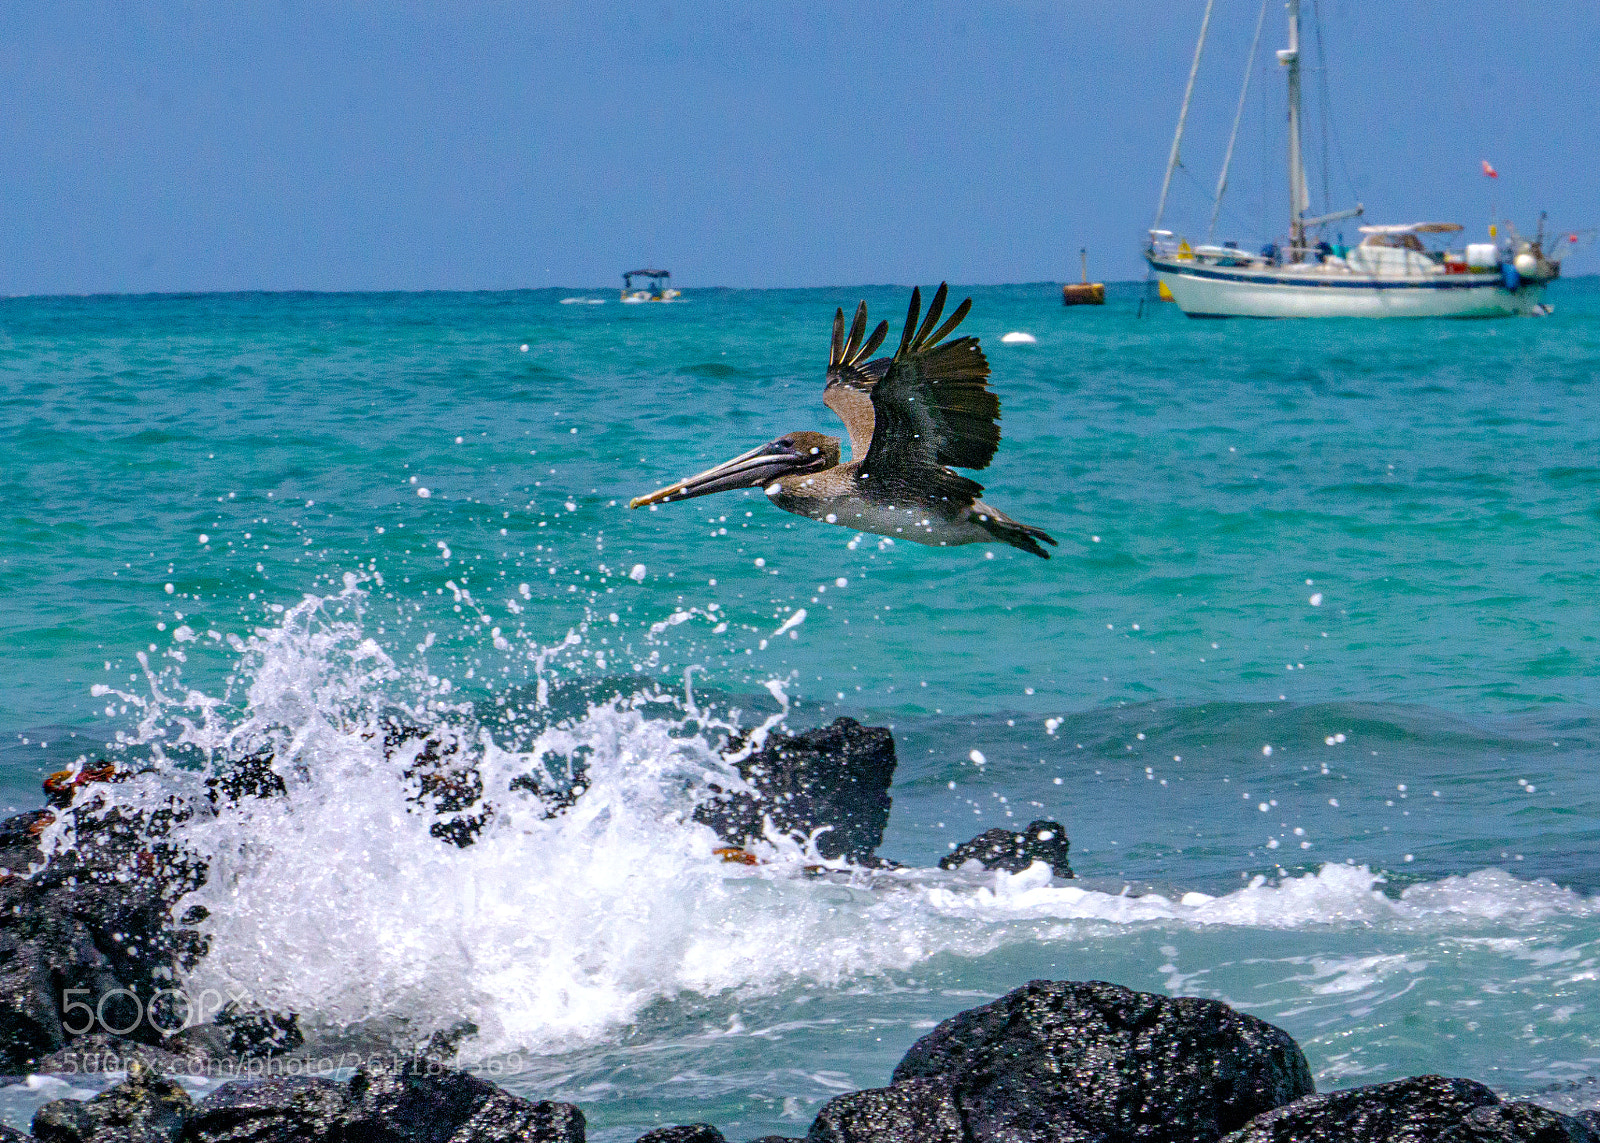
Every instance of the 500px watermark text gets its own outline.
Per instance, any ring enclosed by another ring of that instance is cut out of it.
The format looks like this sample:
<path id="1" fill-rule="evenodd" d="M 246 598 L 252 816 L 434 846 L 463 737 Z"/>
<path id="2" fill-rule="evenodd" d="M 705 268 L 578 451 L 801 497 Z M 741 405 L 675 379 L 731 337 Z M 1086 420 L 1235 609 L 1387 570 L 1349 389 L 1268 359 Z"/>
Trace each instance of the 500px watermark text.
<path id="1" fill-rule="evenodd" d="M 119 987 L 103 993 L 95 1001 L 94 990 L 87 988 L 65 989 L 62 995 L 61 1011 L 64 1030 L 73 1035 L 82 1035 L 97 1030 L 125 1037 L 144 1025 L 165 1037 L 208 1022 L 227 1009 L 248 1009 L 252 999 L 249 992 L 206 988 L 193 995 L 183 989 L 169 987 L 156 990 L 146 1001 L 130 989 Z"/>

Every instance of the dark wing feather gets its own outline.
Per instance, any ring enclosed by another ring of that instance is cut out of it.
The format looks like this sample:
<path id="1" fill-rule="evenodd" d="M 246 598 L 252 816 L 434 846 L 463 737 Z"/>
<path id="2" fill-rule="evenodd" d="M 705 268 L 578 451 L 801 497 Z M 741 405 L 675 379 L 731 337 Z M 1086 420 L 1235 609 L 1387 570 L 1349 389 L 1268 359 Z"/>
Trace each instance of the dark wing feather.
<path id="1" fill-rule="evenodd" d="M 870 391 L 884 371 L 865 359 L 883 343 L 888 331 L 888 322 L 883 322 L 864 340 L 867 318 L 866 304 L 861 302 L 846 336 L 843 309 L 837 310 L 834 321 L 824 402 L 845 424 L 850 439 L 853 458 L 858 459 L 866 454 L 873 435 L 875 420 Z"/>
<path id="2" fill-rule="evenodd" d="M 874 410 L 874 433 L 862 468 L 870 474 L 896 469 L 935 470 L 947 465 L 979 469 L 988 466 L 999 444 L 999 400 L 986 384 L 990 369 L 975 336 L 940 343 L 970 311 L 970 299 L 964 301 L 944 324 L 934 329 L 943 310 L 947 289 L 942 283 L 919 326 L 920 291 L 914 290 L 901 343 L 880 379 L 868 390 Z"/>

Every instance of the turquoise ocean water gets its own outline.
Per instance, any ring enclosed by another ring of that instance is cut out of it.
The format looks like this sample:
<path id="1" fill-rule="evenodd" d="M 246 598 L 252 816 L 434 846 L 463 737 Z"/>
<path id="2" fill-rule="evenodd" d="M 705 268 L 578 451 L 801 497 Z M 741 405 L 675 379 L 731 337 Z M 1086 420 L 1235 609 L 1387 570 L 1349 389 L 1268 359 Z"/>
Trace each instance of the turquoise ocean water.
<path id="1" fill-rule="evenodd" d="M 213 863 L 211 953 L 193 983 L 233 982 L 317 1025 L 389 1028 L 397 1042 L 472 1019 L 465 1057 L 517 1090 L 579 1102 L 597 1139 L 629 1140 L 655 1123 L 714 1121 L 732 1138 L 798 1133 L 831 1094 L 884 1083 L 901 1053 L 934 1022 L 1035 977 L 1108 979 L 1137 988 L 1218 997 L 1283 1026 L 1304 1046 L 1321 1089 L 1430 1071 L 1470 1077 L 1565 1108 L 1600 1104 L 1600 723 L 1600 463 L 1594 440 L 1600 289 L 1581 278 L 1556 284 L 1549 318 L 1461 323 L 1195 323 L 1166 308 L 1136 318 L 1137 286 L 1113 287 L 1105 309 L 1063 309 L 1051 284 L 977 288 L 966 331 L 981 335 L 1003 404 L 1003 446 L 983 478 L 990 502 L 1061 540 L 1048 563 L 1010 548 L 926 549 L 787 517 L 750 491 L 630 513 L 627 499 L 793 429 L 840 430 L 820 399 L 832 310 L 861 298 L 898 328 L 906 288 L 689 292 L 680 305 L 620 305 L 612 291 L 8 299 L 0 302 L 0 808 L 37 806 L 39 778 L 84 756 L 159 763 L 152 780 L 182 785 L 197 767 L 270 743 L 296 785 L 285 805 L 190 827 Z M 797 730 L 845 715 L 894 727 L 901 758 L 885 855 L 912 867 L 896 876 L 805 878 L 793 853 L 755 870 L 721 865 L 686 816 L 703 786 L 720 724 L 757 725 L 780 713 Z M 361 731 L 391 707 L 474 742 L 498 816 L 477 847 L 441 846 Z M 1078 882 L 929 870 L 953 842 L 1042 816 L 1067 826 Z M 591 768 L 587 810 L 547 820 L 500 778 L 578 758 Z M 0 1110 L 20 1125 L 40 1092 L 11 1089 Z"/>

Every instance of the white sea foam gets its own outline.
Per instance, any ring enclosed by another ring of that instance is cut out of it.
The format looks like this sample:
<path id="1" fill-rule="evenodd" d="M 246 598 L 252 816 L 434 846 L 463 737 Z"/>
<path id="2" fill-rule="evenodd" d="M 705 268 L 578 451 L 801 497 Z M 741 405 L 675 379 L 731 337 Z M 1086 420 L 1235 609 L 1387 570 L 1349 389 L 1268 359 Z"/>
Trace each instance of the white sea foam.
<path id="1" fill-rule="evenodd" d="M 1108 892 L 1052 880 L 1043 863 L 1019 874 L 838 871 L 818 880 L 801 872 L 820 859 L 799 840 L 769 836 L 757 868 L 723 863 L 715 834 L 692 819 L 710 785 L 738 782 L 706 734 L 715 726 L 686 692 L 677 718 L 642 700 L 610 700 L 568 719 L 528 724 L 512 749 L 502 726 L 491 732 L 445 680 L 396 662 L 361 626 L 359 583 L 351 576 L 337 598 L 309 598 L 239 644 L 239 696 L 211 698 L 147 668 L 148 695 L 114 693 L 143 712 L 134 740 L 159 761 L 190 752 L 221 762 L 268 750 L 288 793 L 206 811 L 196 775 L 173 763 L 142 780 L 105 788 L 119 800 L 154 807 L 177 789 L 201 808 L 182 828 L 182 840 L 209 861 L 209 881 L 178 907 L 205 906 L 210 952 L 189 977 L 193 989 L 246 990 L 258 1005 L 297 1011 L 307 1028 L 378 1027 L 412 1040 L 469 1019 L 481 1030 L 465 1047 L 470 1058 L 516 1049 L 553 1050 L 604 1038 L 657 1002 L 685 994 L 749 994 L 912 969 L 939 954 L 976 957 L 1007 943 L 1070 940 L 1086 926 L 1374 927 L 1462 931 L 1479 922 L 1530 926 L 1555 915 L 1594 915 L 1596 902 L 1558 887 L 1489 870 L 1385 894 L 1381 876 L 1364 867 L 1334 864 L 1274 883 L 1260 877 L 1227 895 Z M 416 743 L 385 752 L 382 719 L 395 711 L 455 746 L 483 783 L 480 797 L 462 812 L 487 815 L 474 844 L 460 849 L 429 832 L 439 820 L 419 784 Z M 565 813 L 523 785 L 559 786 L 581 762 L 587 789 Z M 1353 989 L 1366 967 L 1335 971 L 1327 989 Z M 64 822 L 46 834 L 47 844 L 67 844 Z M 781 685 L 769 688 L 787 710 Z"/>

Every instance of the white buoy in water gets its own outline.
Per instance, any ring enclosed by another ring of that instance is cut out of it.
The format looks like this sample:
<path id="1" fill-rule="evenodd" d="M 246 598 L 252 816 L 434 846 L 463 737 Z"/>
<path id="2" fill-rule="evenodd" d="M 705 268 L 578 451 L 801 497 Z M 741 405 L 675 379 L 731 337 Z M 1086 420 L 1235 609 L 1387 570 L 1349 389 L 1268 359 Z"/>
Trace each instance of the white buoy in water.
<path id="1" fill-rule="evenodd" d="M 1019 331 L 1007 332 L 1002 336 L 1001 340 L 1003 344 L 1036 344 L 1037 340 L 1035 336 L 1029 333 Z"/>

